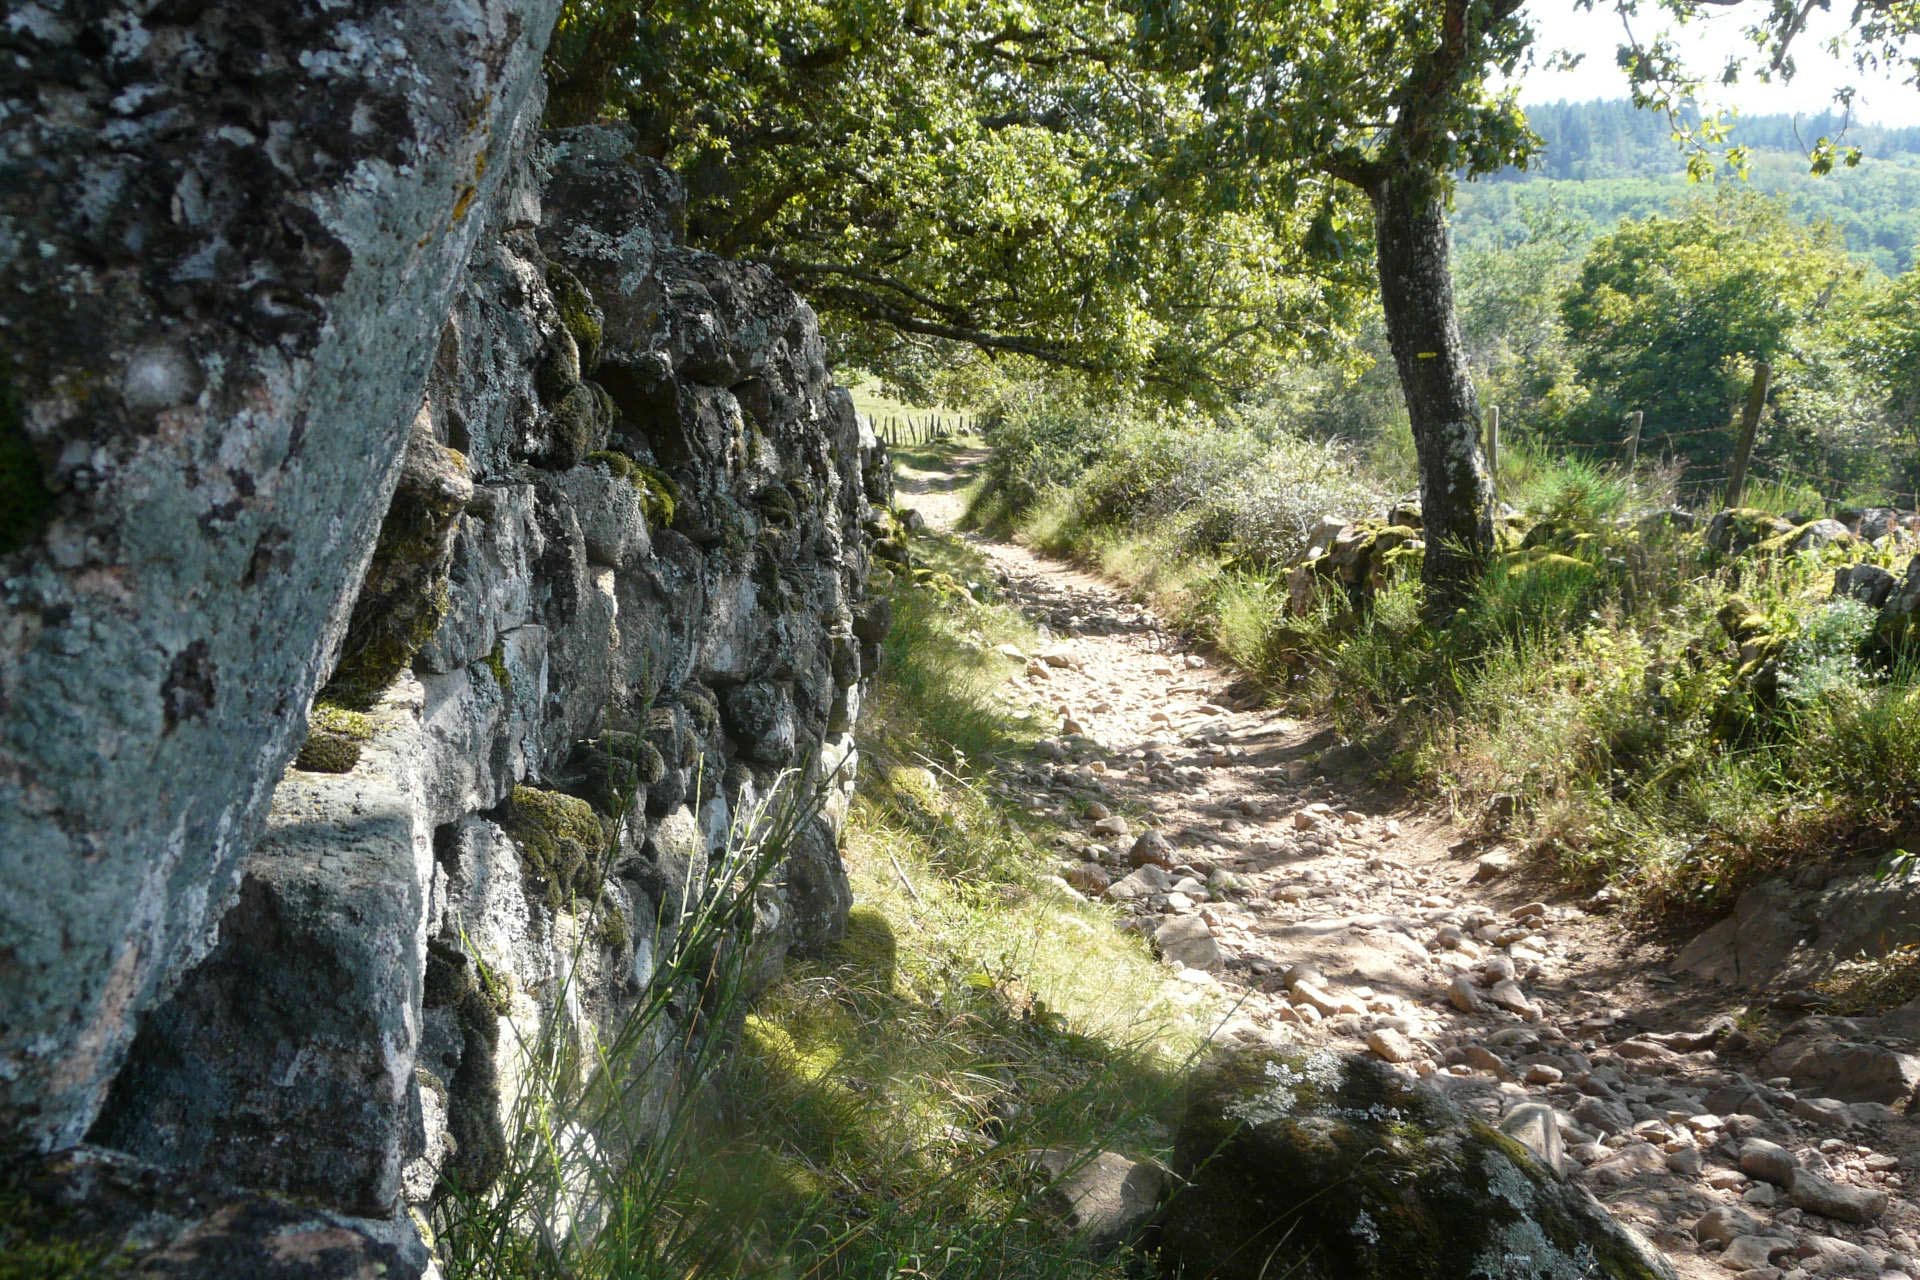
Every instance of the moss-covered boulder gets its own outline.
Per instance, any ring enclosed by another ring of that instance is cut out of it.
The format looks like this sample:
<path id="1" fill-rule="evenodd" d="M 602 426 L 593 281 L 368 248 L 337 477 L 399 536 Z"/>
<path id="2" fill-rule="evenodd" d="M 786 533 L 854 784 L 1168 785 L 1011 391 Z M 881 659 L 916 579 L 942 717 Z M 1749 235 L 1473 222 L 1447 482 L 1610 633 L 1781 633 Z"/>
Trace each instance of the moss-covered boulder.
<path id="1" fill-rule="evenodd" d="M 1183 1185 L 1167 1210 L 1162 1257 L 1164 1275 L 1229 1279 L 1282 1275 L 1308 1280 L 1670 1280 L 1674 1272 L 1644 1240 L 1616 1221 L 1583 1189 L 1555 1179 L 1520 1144 L 1470 1116 L 1438 1093 L 1371 1059 L 1322 1051 L 1295 1055 L 1264 1051 L 1220 1055 L 1197 1071 L 1176 1145 L 1173 1173 Z"/>
<path id="2" fill-rule="evenodd" d="M 1795 526 L 1788 521 L 1756 508 L 1731 508 L 1716 513 L 1709 522 L 1704 536 L 1708 547 L 1724 554 L 1736 554 L 1794 530 Z"/>

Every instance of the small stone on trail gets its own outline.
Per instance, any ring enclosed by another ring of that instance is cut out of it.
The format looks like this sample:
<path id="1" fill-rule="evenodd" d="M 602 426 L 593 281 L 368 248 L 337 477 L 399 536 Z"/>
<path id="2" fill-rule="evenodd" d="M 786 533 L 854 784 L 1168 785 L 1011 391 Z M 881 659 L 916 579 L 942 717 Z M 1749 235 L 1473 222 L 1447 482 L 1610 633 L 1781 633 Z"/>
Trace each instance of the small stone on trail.
<path id="1" fill-rule="evenodd" d="M 1472 883 L 1483 883 L 1497 879 L 1505 875 L 1511 870 L 1513 861 L 1511 853 L 1503 851 L 1493 851 L 1478 859 L 1472 878 Z"/>
<path id="2" fill-rule="evenodd" d="M 1092 829 L 1095 834 L 1117 837 L 1123 837 L 1129 834 L 1131 829 L 1126 817 L 1115 815 L 1099 819 L 1094 824 Z"/>
<path id="3" fill-rule="evenodd" d="M 1794 1178 L 1795 1160 L 1786 1149 L 1775 1143 L 1762 1139 L 1748 1139 L 1741 1147 L 1738 1161 L 1741 1171 L 1749 1176 L 1782 1186 L 1788 1186 Z"/>
<path id="4" fill-rule="evenodd" d="M 1390 1028 L 1379 1028 L 1368 1033 L 1366 1040 L 1368 1048 L 1378 1056 L 1389 1063 L 1400 1064 L 1408 1062 L 1418 1054 L 1411 1042 L 1401 1033 Z"/>
<path id="5" fill-rule="evenodd" d="M 1446 994 L 1451 1004 L 1461 1012 L 1470 1013 L 1477 1011 L 1480 1006 L 1480 998 L 1470 978 L 1463 974 L 1455 976 L 1450 983 Z"/>

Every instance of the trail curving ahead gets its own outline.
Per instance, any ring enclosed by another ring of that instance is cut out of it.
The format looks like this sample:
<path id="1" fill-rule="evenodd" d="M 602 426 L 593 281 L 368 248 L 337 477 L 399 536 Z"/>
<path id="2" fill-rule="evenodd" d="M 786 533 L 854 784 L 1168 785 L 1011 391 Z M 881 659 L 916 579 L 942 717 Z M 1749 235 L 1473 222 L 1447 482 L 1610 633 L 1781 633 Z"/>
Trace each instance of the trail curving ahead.
<path id="1" fill-rule="evenodd" d="M 1750 1057 L 1717 1054 L 1738 997 L 1668 977 L 1666 947 L 1519 866 L 1507 851 L 1469 839 L 1445 814 L 1374 784 L 1326 726 L 1235 701 L 1235 678 L 1110 583 L 1015 544 L 960 534 L 992 563 L 1005 596 L 1052 637 L 1010 680 L 1004 696 L 1061 729 L 1034 757 L 1006 766 L 997 784 L 1067 826 L 1061 874 L 1081 892 L 1113 901 L 1129 926 L 1157 938 L 1176 988 L 1219 986 L 1235 1009 L 1222 1036 L 1330 1044 L 1396 1061 L 1495 1122 L 1526 1102 L 1555 1108 L 1568 1172 L 1667 1253 L 1680 1276 L 1788 1280 L 1817 1275 L 1892 1280 L 1920 1274 L 1920 1215 L 1901 1171 L 1920 1166 L 1914 1123 L 1880 1108 L 1847 1107 L 1757 1079 Z M 1792 1205 L 1787 1190 L 1741 1169 L 1741 1152 L 1756 1139 L 1780 1144 L 1805 1168 L 1865 1199 L 1890 1192 L 1888 1207 L 1866 1223 L 1841 1222 Z M 958 493 L 985 452 L 956 445 L 933 468 L 898 467 L 900 497 L 938 530 L 952 531 L 965 506 Z M 1694 1225 L 1716 1207 L 1734 1211 L 1714 1216 L 1700 1241 Z"/>

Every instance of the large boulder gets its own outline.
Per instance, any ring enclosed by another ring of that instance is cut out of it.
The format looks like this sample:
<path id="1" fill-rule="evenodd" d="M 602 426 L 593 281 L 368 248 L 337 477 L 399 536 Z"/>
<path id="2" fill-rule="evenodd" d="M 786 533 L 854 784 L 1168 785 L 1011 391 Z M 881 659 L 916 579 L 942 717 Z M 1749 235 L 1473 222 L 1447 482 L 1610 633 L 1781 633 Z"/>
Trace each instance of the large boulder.
<path id="1" fill-rule="evenodd" d="M 531 106 L 558 0 L 419 0 L 131 5 L 48 1 L 10 10 L 0 91 L 0 298 L 0 787 L 0 1139 L 45 1146 L 75 1141 L 90 1123 L 138 1020 L 210 945 L 345 624 L 392 490 L 434 348 L 432 327 L 446 313 Z"/>
<path id="2" fill-rule="evenodd" d="M 1668 1264 L 1632 1230 L 1614 1221 L 1588 1193 L 1545 1170 L 1520 1143 L 1468 1115 L 1442 1095 L 1369 1058 L 1318 1051 L 1300 1054 L 1268 1050 L 1221 1055 L 1197 1072 L 1176 1143 L 1173 1173 L 1183 1185 L 1166 1211 L 1161 1269 L 1167 1276 L 1262 1277 L 1285 1274 L 1304 1280 L 1484 1280 L 1604 1278 L 1608 1280 L 1673 1280 Z"/>

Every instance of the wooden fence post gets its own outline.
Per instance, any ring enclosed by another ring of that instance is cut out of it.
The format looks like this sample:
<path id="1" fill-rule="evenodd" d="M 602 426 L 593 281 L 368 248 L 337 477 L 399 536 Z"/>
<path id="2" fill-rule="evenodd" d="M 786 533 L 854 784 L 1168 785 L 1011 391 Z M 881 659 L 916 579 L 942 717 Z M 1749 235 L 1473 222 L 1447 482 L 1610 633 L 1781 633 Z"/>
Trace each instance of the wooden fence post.
<path id="1" fill-rule="evenodd" d="M 1498 472 L 1500 437 L 1500 407 L 1495 405 L 1489 408 L 1486 431 L 1486 450 L 1490 483 L 1496 503 L 1498 500 Z"/>
<path id="2" fill-rule="evenodd" d="M 1644 415 L 1643 411 L 1635 410 L 1629 414 L 1630 426 L 1626 465 L 1629 475 L 1633 474 L 1637 461 L 1637 455 L 1641 439 Z"/>
<path id="3" fill-rule="evenodd" d="M 1770 362 L 1757 359 L 1753 378 L 1742 415 L 1739 435 L 1728 482 L 1726 504 L 1729 508 L 1738 507 L 1743 494 L 1759 421 L 1763 411 L 1770 378 Z"/>

